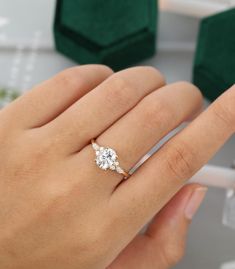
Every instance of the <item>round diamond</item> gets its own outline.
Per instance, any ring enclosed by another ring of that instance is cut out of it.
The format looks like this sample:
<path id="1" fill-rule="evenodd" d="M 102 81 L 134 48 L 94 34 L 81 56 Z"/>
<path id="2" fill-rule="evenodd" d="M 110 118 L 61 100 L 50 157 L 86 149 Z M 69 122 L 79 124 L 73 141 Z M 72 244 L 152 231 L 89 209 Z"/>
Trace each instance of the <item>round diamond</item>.
<path id="1" fill-rule="evenodd" d="M 99 167 L 104 170 L 111 169 L 111 170 L 115 170 L 116 166 L 116 163 L 117 155 L 115 151 L 113 149 L 109 148 L 100 147 L 99 150 L 96 151 L 96 162 Z"/>

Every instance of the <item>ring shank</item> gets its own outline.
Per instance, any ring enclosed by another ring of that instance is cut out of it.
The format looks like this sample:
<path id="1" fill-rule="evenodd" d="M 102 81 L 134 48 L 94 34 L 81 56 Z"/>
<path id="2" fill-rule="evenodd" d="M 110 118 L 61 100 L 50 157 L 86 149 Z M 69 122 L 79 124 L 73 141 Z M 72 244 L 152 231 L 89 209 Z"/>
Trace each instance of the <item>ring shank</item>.
<path id="1" fill-rule="evenodd" d="M 123 171 L 122 175 L 123 175 L 125 180 L 129 178 L 130 176 L 130 174 L 124 171 Z"/>

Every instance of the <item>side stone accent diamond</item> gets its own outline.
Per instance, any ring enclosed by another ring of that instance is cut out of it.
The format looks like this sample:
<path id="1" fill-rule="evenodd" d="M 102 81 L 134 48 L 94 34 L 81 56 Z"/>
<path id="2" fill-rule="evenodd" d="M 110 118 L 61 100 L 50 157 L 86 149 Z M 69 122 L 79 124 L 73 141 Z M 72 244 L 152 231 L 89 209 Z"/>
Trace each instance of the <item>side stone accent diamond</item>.
<path id="1" fill-rule="evenodd" d="M 124 170 L 120 167 L 118 166 L 116 169 L 117 172 L 121 174 L 123 174 Z"/>
<path id="2" fill-rule="evenodd" d="M 92 143 L 92 146 L 95 151 L 98 151 L 100 147 L 99 146 L 97 143 Z"/>

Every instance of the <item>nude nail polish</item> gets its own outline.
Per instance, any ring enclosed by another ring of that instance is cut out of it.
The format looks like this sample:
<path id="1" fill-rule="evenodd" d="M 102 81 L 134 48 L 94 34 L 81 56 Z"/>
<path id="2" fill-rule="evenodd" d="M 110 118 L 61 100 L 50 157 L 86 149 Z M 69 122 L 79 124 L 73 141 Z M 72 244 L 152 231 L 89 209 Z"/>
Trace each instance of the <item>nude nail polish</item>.
<path id="1" fill-rule="evenodd" d="M 208 189 L 209 188 L 204 187 L 200 187 L 194 191 L 191 196 L 185 208 L 185 217 L 190 220 L 192 220 L 194 216 L 198 210 L 200 206 L 203 201 L 205 196 Z"/>

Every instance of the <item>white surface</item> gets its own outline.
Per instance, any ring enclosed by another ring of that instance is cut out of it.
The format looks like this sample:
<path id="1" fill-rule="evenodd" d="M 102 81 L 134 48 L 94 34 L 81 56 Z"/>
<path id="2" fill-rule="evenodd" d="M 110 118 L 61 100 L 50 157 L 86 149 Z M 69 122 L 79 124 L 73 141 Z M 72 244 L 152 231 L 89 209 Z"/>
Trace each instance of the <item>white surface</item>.
<path id="1" fill-rule="evenodd" d="M 9 18 L 9 24 L 2 25 L 0 28 L 0 38 L 2 35 L 2 43 L 0 47 L 0 68 L 1 72 L 0 81 L 0 85 L 7 85 L 12 81 L 13 67 L 17 64 L 18 71 L 15 73 L 14 82 L 16 86 L 23 90 L 26 86 L 29 88 L 33 85 L 52 76 L 59 71 L 75 64 L 71 61 L 61 55 L 50 49 L 53 45 L 51 32 L 54 7 L 53 9 L 54 1 L 48 0 L 33 1 L 31 0 L 0 0 L 0 18 Z M 222 225 L 222 212 L 224 204 L 225 194 L 223 190 L 215 189 L 211 188 L 204 204 L 192 224 L 189 236 L 187 249 L 185 259 L 174 268 L 183 269 L 219 269 L 222 263 L 234 260 L 235 254 L 235 232 L 227 228 Z M 163 14 L 160 18 L 159 48 L 160 48 L 158 55 L 147 61 L 140 63 L 156 66 L 166 75 L 168 82 L 180 80 L 191 80 L 191 73 L 195 43 L 198 27 L 198 20 L 193 18 L 186 17 L 170 14 Z M 235 139 L 233 136 L 213 159 L 210 163 L 223 166 L 230 166 L 235 155 Z M 32 46 L 32 40 L 35 40 L 35 32 L 41 32 L 38 47 Z M 29 63 L 33 64 L 33 69 L 25 68 Z M 4 34 L 6 38 L 4 42 Z"/>
<path id="2" fill-rule="evenodd" d="M 235 269 L 235 261 L 233 262 L 226 263 L 222 265 L 221 269 Z"/>
<path id="3" fill-rule="evenodd" d="M 221 188 L 226 189 L 231 189 L 231 188 L 235 190 L 235 169 L 210 165 L 205 165 L 202 169 L 197 172 L 191 179 L 190 182 L 198 183 L 213 187 Z M 235 209 L 234 207 L 234 211 L 235 213 Z"/>
<path id="4" fill-rule="evenodd" d="M 167 11 L 174 12 L 180 14 L 184 14 L 189 16 L 193 16 L 201 18 L 207 16 L 212 15 L 216 13 L 221 12 L 230 8 L 235 7 L 235 1 L 233 0 L 160 0 L 160 6 L 163 11 Z"/>

